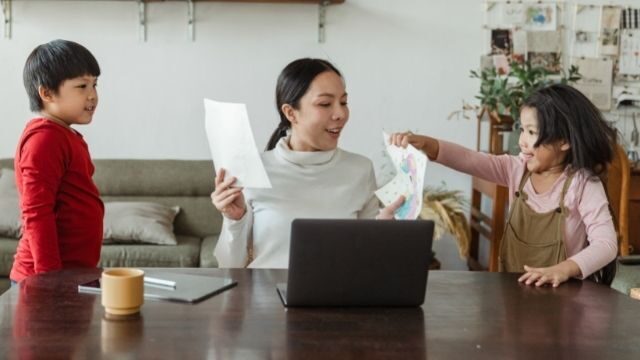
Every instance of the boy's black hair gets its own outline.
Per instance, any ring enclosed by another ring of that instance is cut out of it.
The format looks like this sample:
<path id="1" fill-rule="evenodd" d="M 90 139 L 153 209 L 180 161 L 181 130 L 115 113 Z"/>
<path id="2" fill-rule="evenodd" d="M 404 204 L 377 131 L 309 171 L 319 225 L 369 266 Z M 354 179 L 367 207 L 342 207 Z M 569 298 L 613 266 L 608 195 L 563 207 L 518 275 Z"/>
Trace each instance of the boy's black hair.
<path id="1" fill-rule="evenodd" d="M 43 103 L 38 92 L 38 88 L 42 86 L 57 93 L 61 84 L 66 80 L 86 75 L 98 77 L 100 74 L 100 68 L 97 61 L 90 51 L 80 44 L 71 41 L 63 40 L 55 40 L 48 43 L 37 46 L 28 57 L 24 67 L 23 76 L 24 85 L 29 98 L 30 106 L 31 111 L 37 112 L 43 109 Z"/>
<path id="2" fill-rule="evenodd" d="M 589 99 L 576 89 L 568 85 L 560 84 L 554 84 L 537 90 L 524 101 L 523 106 L 534 109 L 537 117 L 539 135 L 534 147 L 546 144 L 552 144 L 559 141 L 565 141 L 571 145 L 564 164 L 570 166 L 573 170 L 588 169 L 595 175 L 599 175 L 605 171 L 607 164 L 612 161 L 614 153 L 614 146 L 616 142 L 616 131 L 607 124 L 601 113 Z"/>

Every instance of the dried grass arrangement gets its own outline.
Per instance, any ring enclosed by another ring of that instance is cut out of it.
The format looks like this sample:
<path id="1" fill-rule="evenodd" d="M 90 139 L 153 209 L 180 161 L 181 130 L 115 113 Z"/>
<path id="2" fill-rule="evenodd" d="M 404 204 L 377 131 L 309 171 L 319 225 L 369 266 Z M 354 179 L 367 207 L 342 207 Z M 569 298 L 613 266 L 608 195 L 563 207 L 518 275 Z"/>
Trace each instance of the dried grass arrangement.
<path id="1" fill-rule="evenodd" d="M 470 235 L 467 217 L 469 206 L 468 200 L 464 198 L 461 191 L 457 190 L 447 190 L 441 187 L 434 188 L 426 187 L 424 191 L 423 207 L 419 218 L 434 221 L 435 225 L 434 232 L 434 240 L 440 239 L 444 233 L 451 233 L 456 239 L 459 253 L 461 258 L 466 259 L 469 253 L 470 239 Z"/>

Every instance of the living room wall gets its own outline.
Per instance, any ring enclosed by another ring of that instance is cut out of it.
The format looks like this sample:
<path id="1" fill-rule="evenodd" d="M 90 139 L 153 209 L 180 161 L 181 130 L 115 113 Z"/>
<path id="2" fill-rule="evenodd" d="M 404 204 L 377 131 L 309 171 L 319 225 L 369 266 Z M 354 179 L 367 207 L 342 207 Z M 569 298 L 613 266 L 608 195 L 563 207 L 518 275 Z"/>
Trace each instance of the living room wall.
<path id="1" fill-rule="evenodd" d="M 143 158 L 210 159 L 204 128 L 203 98 L 246 103 L 257 145 L 262 150 L 278 121 L 274 105 L 274 89 L 278 72 L 291 60 L 301 57 L 325 57 L 337 65 L 345 75 L 351 111 L 350 122 L 341 139 L 342 148 L 369 156 L 375 162 L 379 183 L 388 180 L 390 175 L 385 167 L 381 131 L 409 130 L 428 134 L 472 147 L 476 144 L 476 121 L 460 118 L 447 119 L 451 112 L 460 109 L 463 100 L 473 101 L 478 88 L 477 80 L 469 78 L 469 70 L 479 68 L 479 56 L 487 49 L 488 34 L 483 29 L 483 2 L 476 0 L 347 0 L 344 4 L 332 6 L 327 10 L 326 43 L 317 42 L 318 5 L 304 4 L 259 4 L 222 2 L 196 3 L 195 41 L 188 40 L 186 3 L 172 1 L 149 4 L 147 12 L 147 42 L 138 41 L 138 9 L 135 1 L 67 1 L 13 0 L 13 38 L 0 40 L 0 157 L 12 157 L 21 131 L 31 116 L 22 84 L 22 67 L 29 52 L 37 45 L 58 38 L 73 40 L 88 46 L 100 63 L 103 72 L 99 82 L 100 103 L 92 124 L 77 128 L 84 134 L 94 158 Z M 432 185 L 445 183 L 447 187 L 470 193 L 470 177 L 431 163 L 427 170 L 426 183 Z M 605 0 L 580 0 L 581 4 L 610 3 Z M 616 3 L 636 4 L 637 0 L 621 0 Z M 455 249 L 448 248 L 447 252 L 456 260 Z M 571 12 L 571 3 L 567 4 L 567 17 Z"/>
<path id="2" fill-rule="evenodd" d="M 274 88 L 278 72 L 291 60 L 305 56 L 328 58 L 345 74 L 352 116 L 341 141 L 342 147 L 368 156 L 374 160 L 381 180 L 389 176 L 380 170 L 383 163 L 381 129 L 389 131 L 411 129 L 471 145 L 475 144 L 475 123 L 468 120 L 447 120 L 447 114 L 461 106 L 462 99 L 472 100 L 477 83 L 468 77 L 468 70 L 478 66 L 478 54 L 482 51 L 481 4 L 474 0 L 465 0 L 450 14 L 451 3 L 445 0 L 425 1 L 348 0 L 343 4 L 329 7 L 327 13 L 326 42 L 320 45 L 317 40 L 318 5 L 303 4 L 196 3 L 196 40 L 191 42 L 187 35 L 187 8 L 184 2 L 150 3 L 147 8 L 147 42 L 139 42 L 137 6 L 135 1 L 14 1 L 12 39 L 0 39 L 0 127 L 0 157 L 12 157 L 23 125 L 31 116 L 21 80 L 22 67 L 29 52 L 38 44 L 58 38 L 74 40 L 87 46 L 99 60 L 103 72 L 99 80 L 100 103 L 92 125 L 77 128 L 85 135 L 94 158 L 155 158 L 210 159 L 203 125 L 204 117 L 202 98 L 246 103 L 258 147 L 262 149 L 278 120 L 274 105 Z M 468 189 L 469 179 L 433 165 L 427 177 L 429 183 L 445 182 L 455 188 Z"/>

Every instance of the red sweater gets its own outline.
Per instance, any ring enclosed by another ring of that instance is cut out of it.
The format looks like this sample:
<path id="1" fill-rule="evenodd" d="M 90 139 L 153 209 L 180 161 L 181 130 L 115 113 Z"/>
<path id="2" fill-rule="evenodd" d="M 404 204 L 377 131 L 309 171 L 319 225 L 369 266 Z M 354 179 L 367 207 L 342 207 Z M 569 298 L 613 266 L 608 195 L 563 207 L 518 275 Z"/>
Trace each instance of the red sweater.
<path id="1" fill-rule="evenodd" d="M 51 121 L 41 118 L 35 118 L 28 123 L 19 142 L 15 158 L 15 172 L 17 187 L 19 193 L 23 227 L 23 235 L 19 242 L 10 276 L 13 281 L 20 281 L 26 277 L 36 274 L 64 268 L 96 267 L 99 261 L 103 232 L 104 207 L 97 188 L 92 179 L 94 168 L 85 142 L 80 134 Z"/>

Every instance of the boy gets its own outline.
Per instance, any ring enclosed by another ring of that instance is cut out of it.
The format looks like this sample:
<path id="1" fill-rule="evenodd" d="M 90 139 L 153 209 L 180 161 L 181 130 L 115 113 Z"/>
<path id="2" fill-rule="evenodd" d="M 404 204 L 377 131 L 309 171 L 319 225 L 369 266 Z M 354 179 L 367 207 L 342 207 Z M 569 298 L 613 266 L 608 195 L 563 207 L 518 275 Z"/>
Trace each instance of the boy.
<path id="1" fill-rule="evenodd" d="M 98 102 L 96 87 L 100 69 L 96 60 L 86 48 L 72 41 L 55 40 L 35 48 L 27 59 L 23 74 L 24 84 L 29 98 L 31 110 L 40 114 L 28 123 L 19 141 L 15 157 L 15 174 L 20 200 L 23 234 L 19 242 L 10 276 L 13 283 L 18 282 L 31 275 L 65 268 L 96 267 L 99 260 L 102 240 L 104 207 L 97 188 L 92 179 L 94 169 L 87 146 L 82 137 L 71 125 L 90 123 Z"/>

